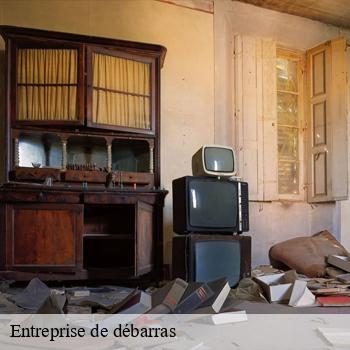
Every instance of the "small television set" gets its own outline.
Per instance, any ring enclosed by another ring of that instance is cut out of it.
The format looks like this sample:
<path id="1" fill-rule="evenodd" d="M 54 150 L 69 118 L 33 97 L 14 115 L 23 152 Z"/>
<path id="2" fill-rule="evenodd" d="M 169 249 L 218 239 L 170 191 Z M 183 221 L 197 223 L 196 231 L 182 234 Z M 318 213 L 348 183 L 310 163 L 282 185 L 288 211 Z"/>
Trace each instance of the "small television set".
<path id="1" fill-rule="evenodd" d="M 246 182 L 242 182 L 208 177 L 196 177 L 187 176 L 173 180 L 172 184 L 173 194 L 173 231 L 180 234 L 196 233 L 197 232 L 201 233 L 205 232 L 210 233 L 239 233 L 249 231 L 249 218 L 248 185 Z"/>
<path id="2" fill-rule="evenodd" d="M 236 173 L 236 169 L 235 154 L 234 150 L 230 147 L 215 145 L 204 145 L 193 155 L 192 160 L 192 168 L 193 176 L 203 176 L 226 177 L 233 177 Z"/>
<path id="3" fill-rule="evenodd" d="M 224 235 L 209 235 L 192 234 L 184 236 L 174 236 L 173 241 L 173 258 L 172 263 L 173 279 L 178 277 L 190 282 L 208 282 L 221 277 L 226 277 L 229 283 L 230 287 L 235 287 L 242 278 L 250 276 L 251 268 L 251 237 L 234 235 L 230 236 Z"/>

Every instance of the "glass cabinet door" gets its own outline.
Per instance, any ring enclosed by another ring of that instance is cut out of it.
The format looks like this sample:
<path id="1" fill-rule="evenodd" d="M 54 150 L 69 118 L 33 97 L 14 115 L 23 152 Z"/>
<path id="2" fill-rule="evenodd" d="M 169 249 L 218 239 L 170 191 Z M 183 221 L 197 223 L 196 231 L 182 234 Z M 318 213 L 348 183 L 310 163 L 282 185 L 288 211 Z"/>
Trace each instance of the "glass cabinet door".
<path id="1" fill-rule="evenodd" d="M 154 133 L 154 109 L 152 97 L 154 96 L 152 80 L 154 82 L 154 60 L 151 58 L 137 56 L 127 53 L 101 48 L 89 47 L 88 52 L 88 106 L 87 113 L 89 126 L 136 132 L 146 133 L 150 134 Z"/>
<path id="2" fill-rule="evenodd" d="M 22 124 L 83 124 L 83 111 L 82 68 L 79 64 L 81 53 L 80 45 L 76 45 L 46 41 L 46 42 L 31 40 L 14 41 L 15 71 L 11 78 L 14 80 L 12 95 L 16 96 L 15 110 L 12 116 L 15 123 Z"/>

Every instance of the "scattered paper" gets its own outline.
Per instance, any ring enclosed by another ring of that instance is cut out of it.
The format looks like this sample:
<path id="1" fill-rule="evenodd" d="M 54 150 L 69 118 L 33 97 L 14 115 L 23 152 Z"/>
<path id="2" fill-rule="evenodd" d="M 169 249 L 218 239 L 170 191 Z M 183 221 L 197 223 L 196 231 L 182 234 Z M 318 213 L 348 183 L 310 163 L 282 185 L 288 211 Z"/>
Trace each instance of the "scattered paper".
<path id="1" fill-rule="evenodd" d="M 307 281 L 295 280 L 289 302 L 289 306 L 298 307 L 313 306 L 317 306 L 319 305 L 316 301 L 315 297 L 307 287 Z"/>
<path id="2" fill-rule="evenodd" d="M 49 297 L 50 295 L 50 289 L 38 278 L 33 278 L 22 292 L 17 295 L 13 297 L 14 302 L 19 306 L 26 309 L 33 310 L 38 310 Z"/>

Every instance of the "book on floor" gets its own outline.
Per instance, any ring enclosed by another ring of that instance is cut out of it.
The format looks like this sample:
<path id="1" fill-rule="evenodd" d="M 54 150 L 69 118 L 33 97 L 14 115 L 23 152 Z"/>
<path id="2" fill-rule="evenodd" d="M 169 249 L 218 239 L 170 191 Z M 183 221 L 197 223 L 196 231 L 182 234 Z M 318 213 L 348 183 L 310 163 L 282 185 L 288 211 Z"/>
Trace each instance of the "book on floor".
<path id="1" fill-rule="evenodd" d="M 157 314 L 165 314 L 173 312 L 186 290 L 188 285 L 189 284 L 180 278 L 176 278 L 176 279 L 168 283 L 158 290 L 152 294 L 152 309 L 148 311 L 148 313 Z"/>
<path id="2" fill-rule="evenodd" d="M 320 297 L 317 297 L 317 302 L 318 302 L 323 306 L 350 306 L 350 297 L 348 296 L 324 296 Z"/>
<path id="3" fill-rule="evenodd" d="M 152 306 L 152 296 L 142 291 L 139 291 L 131 297 L 123 306 L 123 308 L 118 312 L 121 314 L 142 314 L 150 310 Z"/>
<path id="4" fill-rule="evenodd" d="M 350 273 L 345 273 L 347 274 L 343 274 L 336 276 L 336 279 L 344 283 L 350 283 Z"/>
<path id="5" fill-rule="evenodd" d="M 188 285 L 188 286 L 182 298 L 173 312 L 176 313 L 190 313 L 196 309 L 200 307 L 210 298 L 215 294 L 208 285 L 207 283 L 193 282 Z"/>
<path id="6" fill-rule="evenodd" d="M 327 260 L 329 264 L 337 267 L 347 272 L 350 272 L 350 257 L 346 256 L 334 255 L 329 255 Z"/>
<path id="7" fill-rule="evenodd" d="M 223 277 L 210 282 L 208 282 L 208 285 L 213 292 L 214 293 L 212 297 L 211 297 L 205 302 L 201 305 L 201 307 L 210 309 L 215 312 L 218 313 L 222 307 L 228 296 L 231 289 L 227 280 L 227 278 Z M 212 312 L 207 312 L 210 313 Z"/>

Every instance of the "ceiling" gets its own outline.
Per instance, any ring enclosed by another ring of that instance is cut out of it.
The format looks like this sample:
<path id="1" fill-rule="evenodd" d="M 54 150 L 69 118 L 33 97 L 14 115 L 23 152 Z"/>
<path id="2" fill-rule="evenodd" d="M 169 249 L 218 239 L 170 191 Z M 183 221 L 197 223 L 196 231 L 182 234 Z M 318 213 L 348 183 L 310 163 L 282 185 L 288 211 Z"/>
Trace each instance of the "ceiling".
<path id="1" fill-rule="evenodd" d="M 158 1 L 167 3 L 191 9 L 205 12 L 212 13 L 214 12 L 214 0 L 158 0 Z"/>
<path id="2" fill-rule="evenodd" d="M 242 2 L 277 11 L 317 20 L 326 23 L 350 29 L 350 0 L 237 0 Z"/>

